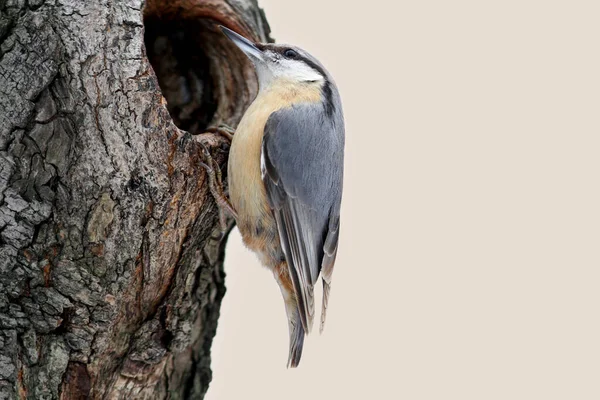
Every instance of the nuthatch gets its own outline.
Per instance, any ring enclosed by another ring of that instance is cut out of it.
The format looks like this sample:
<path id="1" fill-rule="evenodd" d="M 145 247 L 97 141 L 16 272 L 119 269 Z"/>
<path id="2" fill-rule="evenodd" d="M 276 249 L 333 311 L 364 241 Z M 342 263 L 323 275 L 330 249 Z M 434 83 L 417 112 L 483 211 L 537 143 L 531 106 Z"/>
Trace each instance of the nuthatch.
<path id="1" fill-rule="evenodd" d="M 315 312 L 313 287 L 321 273 L 323 284 L 323 298 L 321 318 L 321 332 L 324 325 L 334 263 L 338 244 L 342 190 L 344 139 L 344 122 L 339 93 L 330 75 L 315 58 L 303 50 L 293 46 L 255 43 L 222 26 L 223 33 L 254 63 L 260 91 L 243 116 L 232 139 L 228 165 L 228 180 L 230 203 L 219 190 L 211 188 L 220 205 L 228 209 L 234 216 L 245 245 L 256 253 L 262 263 L 273 272 L 283 294 L 288 321 L 290 339 L 288 365 L 295 368 L 300 360 L 305 336 L 311 329 Z"/>

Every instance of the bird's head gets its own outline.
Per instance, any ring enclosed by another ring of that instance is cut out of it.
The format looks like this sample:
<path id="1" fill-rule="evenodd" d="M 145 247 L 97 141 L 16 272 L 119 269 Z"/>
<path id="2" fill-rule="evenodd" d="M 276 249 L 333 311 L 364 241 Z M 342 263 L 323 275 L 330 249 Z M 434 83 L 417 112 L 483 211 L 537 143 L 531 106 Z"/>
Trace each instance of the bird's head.
<path id="1" fill-rule="evenodd" d="M 278 79 L 284 79 L 294 82 L 320 85 L 323 85 L 328 78 L 325 69 L 315 58 L 305 51 L 297 47 L 288 45 L 274 44 L 254 43 L 246 38 L 227 28 L 221 26 L 223 33 L 239 48 L 245 53 L 255 66 L 259 82 L 260 88 L 265 88 L 272 82 Z"/>

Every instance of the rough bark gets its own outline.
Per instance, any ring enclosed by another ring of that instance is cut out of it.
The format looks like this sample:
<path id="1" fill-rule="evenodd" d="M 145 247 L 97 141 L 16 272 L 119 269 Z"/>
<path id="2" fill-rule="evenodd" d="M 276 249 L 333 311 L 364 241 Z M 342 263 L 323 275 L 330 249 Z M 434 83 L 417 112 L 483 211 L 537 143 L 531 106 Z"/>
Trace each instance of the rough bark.
<path id="1" fill-rule="evenodd" d="M 166 398 L 202 399 L 211 379 L 210 350 L 225 289 L 222 265 L 225 240 L 220 240 L 216 205 L 209 193 L 200 163 L 202 141 L 222 167 L 226 162 L 228 145 L 222 137 L 202 133 L 205 126 L 224 123 L 234 127 L 257 90 L 256 77 L 245 59 L 215 28 L 221 23 L 258 40 L 268 40 L 268 26 L 255 0 L 198 0 L 176 1 L 149 0 L 145 6 L 140 0 L 0 0 L 0 399 Z"/>

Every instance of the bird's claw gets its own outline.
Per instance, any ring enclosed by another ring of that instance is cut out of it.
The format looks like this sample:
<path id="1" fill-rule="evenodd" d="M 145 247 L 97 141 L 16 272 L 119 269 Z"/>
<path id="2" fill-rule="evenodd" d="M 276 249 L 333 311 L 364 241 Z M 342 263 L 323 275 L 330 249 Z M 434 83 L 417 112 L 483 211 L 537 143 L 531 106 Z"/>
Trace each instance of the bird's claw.
<path id="1" fill-rule="evenodd" d="M 203 161 L 198 162 L 206 172 L 208 180 L 209 189 L 218 206 L 219 212 L 219 219 L 221 230 L 224 234 L 228 229 L 226 218 L 224 210 L 227 210 L 233 217 L 237 219 L 237 214 L 227 197 L 223 188 L 222 176 L 220 168 L 217 162 L 213 158 L 206 146 L 200 142 L 202 149 L 202 155 Z"/>
<path id="2" fill-rule="evenodd" d="M 223 124 L 221 124 L 216 127 L 207 127 L 206 132 L 218 134 L 226 139 L 230 142 L 233 140 L 233 136 L 235 132 L 235 130 L 227 125 Z"/>

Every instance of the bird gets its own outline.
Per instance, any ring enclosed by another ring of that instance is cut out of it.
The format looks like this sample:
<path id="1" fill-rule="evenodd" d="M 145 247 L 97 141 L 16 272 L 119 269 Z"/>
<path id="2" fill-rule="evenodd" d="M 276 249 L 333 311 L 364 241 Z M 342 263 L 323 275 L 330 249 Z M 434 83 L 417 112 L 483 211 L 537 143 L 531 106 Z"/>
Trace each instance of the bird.
<path id="1" fill-rule="evenodd" d="M 251 61 L 256 73 L 259 89 L 255 98 L 246 110 L 232 136 L 228 162 L 227 178 L 229 199 L 223 194 L 222 185 L 215 185 L 213 170 L 211 191 L 219 204 L 233 215 L 244 243 L 274 275 L 283 296 L 289 329 L 289 350 L 287 366 L 294 368 L 300 363 L 305 337 L 311 330 L 315 314 L 314 287 L 320 275 L 322 280 L 323 294 L 320 328 L 322 333 L 325 322 L 334 265 L 338 248 L 343 179 L 345 127 L 340 95 L 337 86 L 329 73 L 317 59 L 299 47 L 281 44 L 254 42 L 225 27 L 219 26 L 222 31 Z"/>

